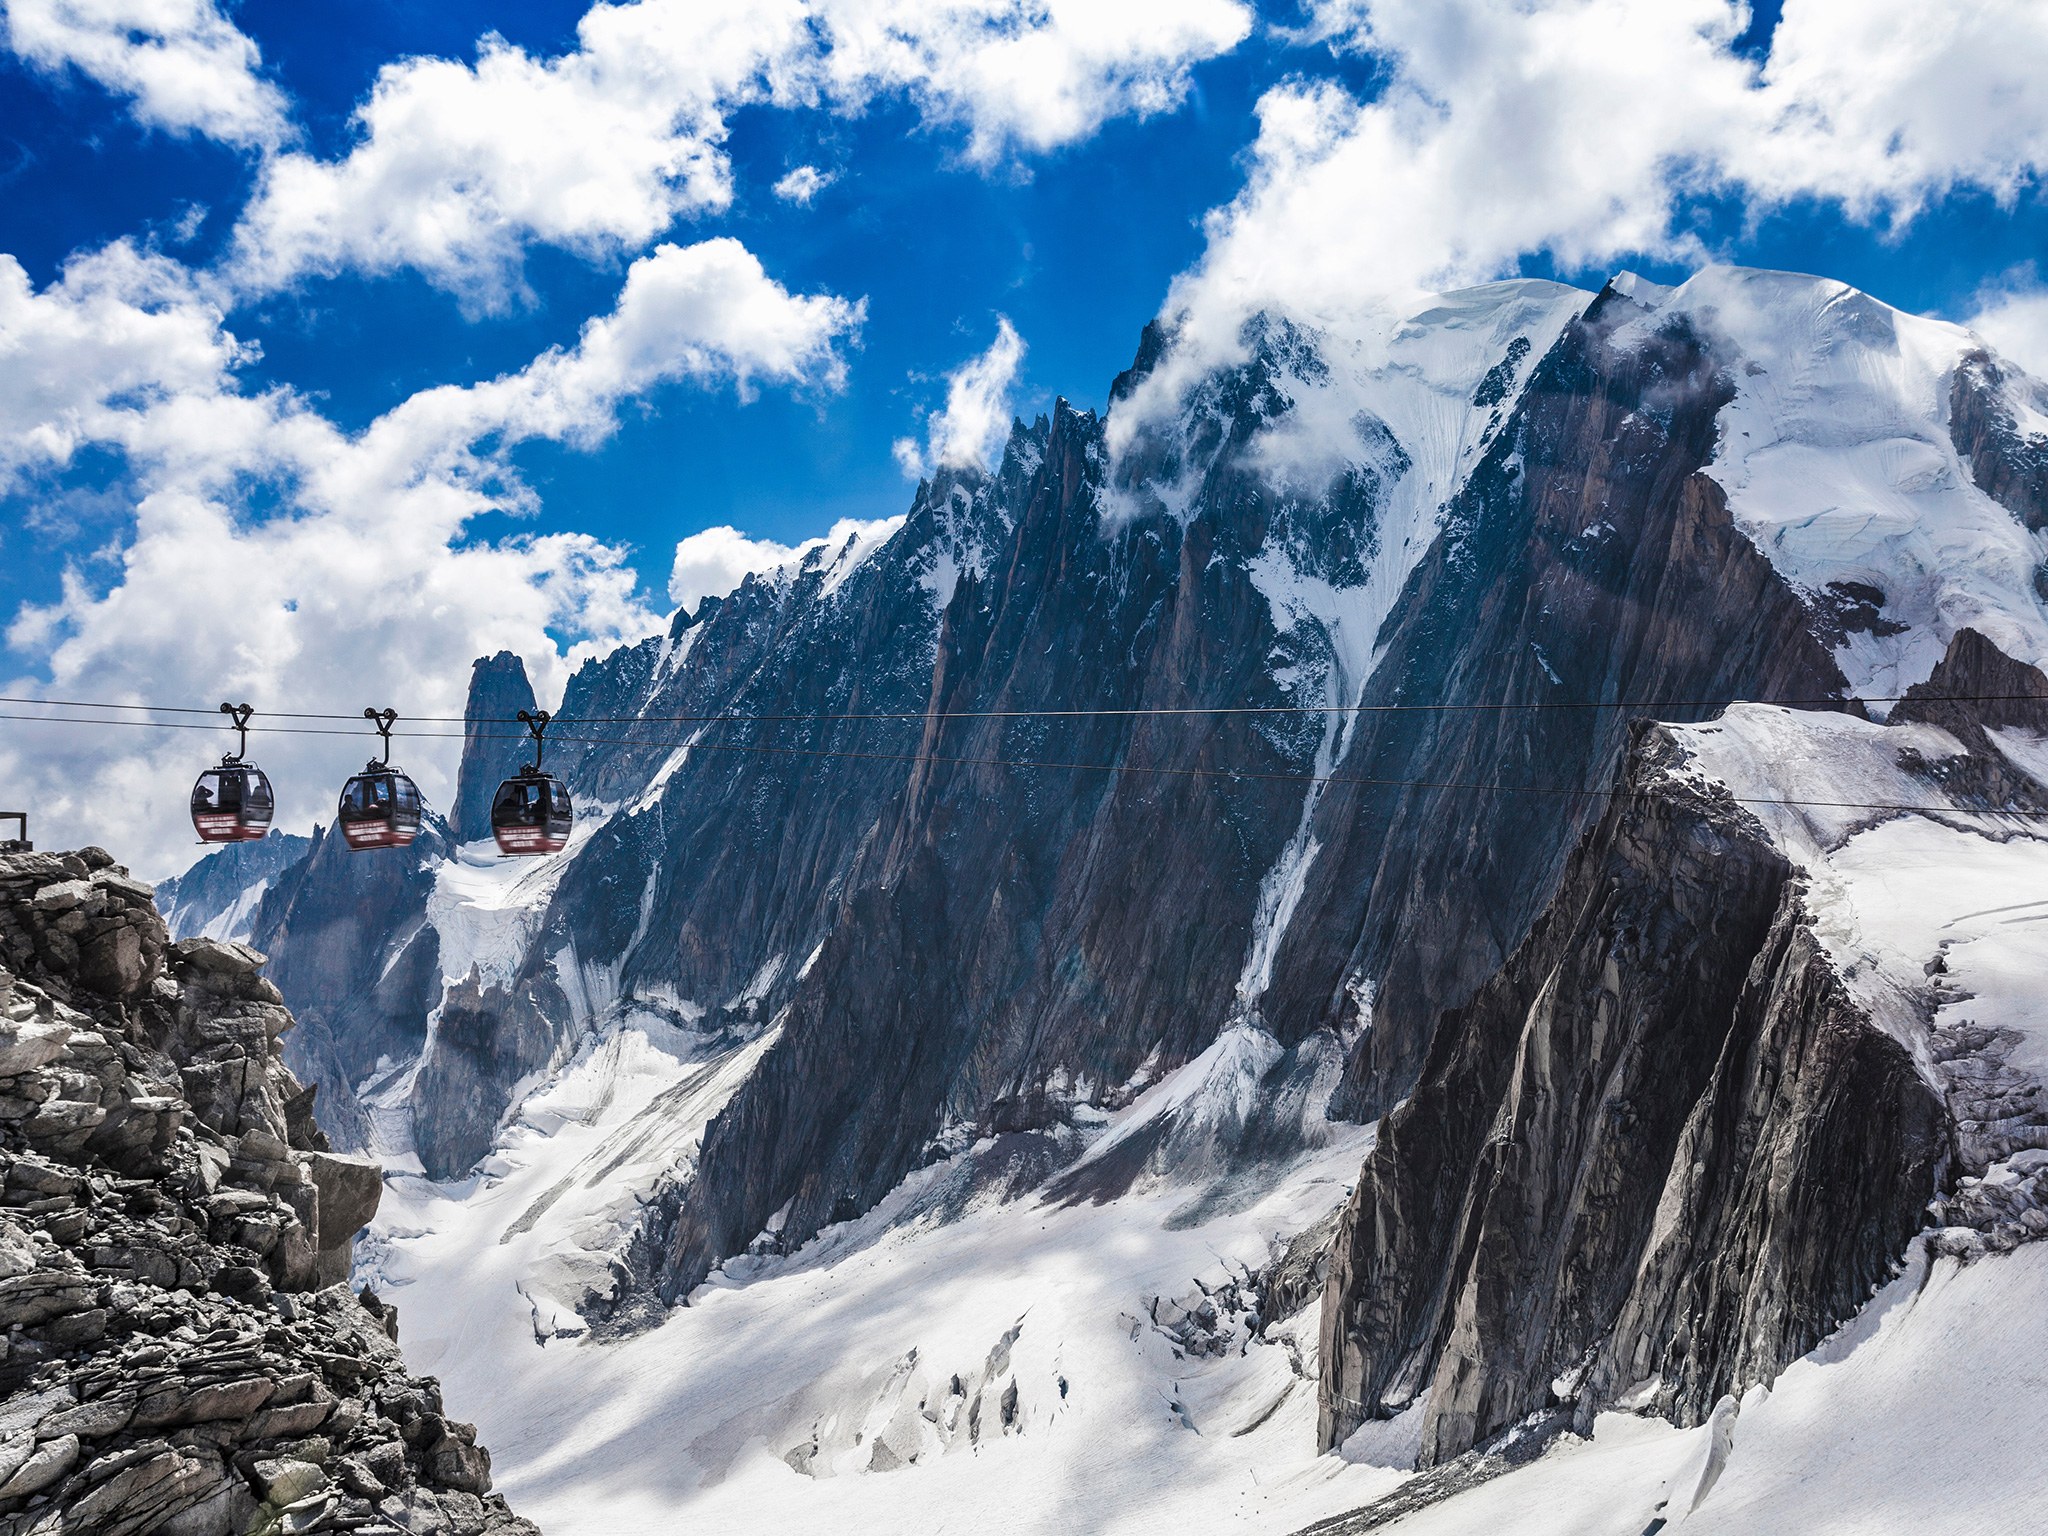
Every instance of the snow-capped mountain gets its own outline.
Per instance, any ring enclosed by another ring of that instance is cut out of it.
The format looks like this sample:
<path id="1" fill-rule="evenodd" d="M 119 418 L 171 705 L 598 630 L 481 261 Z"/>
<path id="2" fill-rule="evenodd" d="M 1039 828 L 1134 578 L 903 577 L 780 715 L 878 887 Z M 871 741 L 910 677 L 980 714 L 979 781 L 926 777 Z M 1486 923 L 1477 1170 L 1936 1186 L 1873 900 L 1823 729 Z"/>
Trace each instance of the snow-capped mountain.
<path id="1" fill-rule="evenodd" d="M 2040 958 L 1974 908 L 2048 871 L 2035 821 L 1973 813 L 2047 803 L 2048 715 L 1956 713 L 1949 694 L 2034 693 L 2048 645 L 2048 395 L 1964 333 L 1819 278 L 1712 268 L 1672 290 L 1622 276 L 1597 295 L 1523 281 L 1445 295 L 1369 334 L 1336 338 L 1268 317 L 1246 327 L 1244 360 L 1142 420 L 1119 419 L 1173 339 L 1152 329 L 1104 418 L 1065 405 L 1014 432 L 994 472 L 940 471 L 886 536 L 815 551 L 577 673 L 548 746 L 582 813 L 565 854 L 507 863 L 481 839 L 477 794 L 522 755 L 499 722 L 533 697 L 515 657 L 479 661 L 454 829 L 404 856 L 352 859 L 327 837 L 263 892 L 252 935 L 303 1025 L 287 1047 L 330 1136 L 411 1163 L 368 1263 L 426 1324 L 424 1369 L 521 1384 L 485 1428 L 521 1509 L 584 1508 L 597 1443 L 686 1445 L 669 1483 L 605 1493 L 615 1523 L 781 1495 L 822 1521 L 902 1506 L 999 1509 L 959 1448 L 992 1448 L 1036 1487 L 1101 1475 L 1084 1422 L 1134 1424 L 1125 1491 L 1211 1525 L 1234 1513 L 1299 1523 L 1374 1499 L 1458 1496 L 1503 1430 L 1590 1431 L 1636 1409 L 1723 1439 L 1710 1477 L 1661 1439 L 1618 1476 L 1628 1499 L 1723 1476 L 1731 1412 L 1855 1315 L 1894 1270 L 2039 1234 L 2040 1086 L 2022 977 Z M 847 1330 L 843 1365 L 782 1339 L 817 1307 Z M 1909 854 L 1946 872 L 1887 894 L 1883 874 Z M 525 1398 L 590 1410 L 567 1440 Z M 914 1494 L 846 1476 L 918 1464 Z M 1935 1198 L 1943 1245 L 1915 1236 Z M 1416 1463 L 1466 1471 L 1405 1484 Z"/>
<path id="2" fill-rule="evenodd" d="M 278 876 L 303 858 L 311 846 L 308 838 L 274 829 L 261 841 L 228 845 L 197 861 L 183 876 L 162 883 L 156 888 L 159 904 L 174 939 L 201 937 L 234 941 L 247 941 L 261 900 Z"/>

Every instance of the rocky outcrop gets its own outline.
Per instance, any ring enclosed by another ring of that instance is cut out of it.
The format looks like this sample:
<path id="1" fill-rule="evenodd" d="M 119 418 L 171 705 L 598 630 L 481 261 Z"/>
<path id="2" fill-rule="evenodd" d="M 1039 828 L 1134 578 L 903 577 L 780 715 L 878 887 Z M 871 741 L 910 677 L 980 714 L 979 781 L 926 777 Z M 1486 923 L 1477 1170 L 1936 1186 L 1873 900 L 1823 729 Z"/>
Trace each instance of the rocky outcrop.
<path id="1" fill-rule="evenodd" d="M 489 1490 L 489 1459 L 469 1427 L 447 1418 L 435 1383 L 409 1375 L 395 1345 L 395 1314 L 345 1287 L 352 1237 L 374 1210 L 382 1181 L 376 1165 L 331 1154 L 279 1046 L 293 1022 L 252 949 L 202 938 L 172 943 L 147 886 L 128 878 L 102 851 L 0 856 L 0 1330 L 0 1533 L 205 1536 L 331 1531 L 531 1533 Z"/>
<path id="2" fill-rule="evenodd" d="M 1414 1095 L 1386 1119 L 1338 1233 L 1323 1310 L 1320 1440 L 1334 1446 L 1364 1421 L 1423 1403 L 1422 1464 L 1443 1463 L 1537 1412 L 1568 1404 L 1582 1422 L 1619 1400 L 1699 1423 L 1720 1397 L 1773 1377 L 1863 1303 L 1921 1224 L 1949 1143 L 1941 1102 L 1900 1047 L 1854 1004 L 1807 926 L 1802 883 L 1757 825 L 1716 787 L 1660 776 L 1670 742 L 1653 727 L 1639 738 L 1620 793 L 1574 854 L 1557 893 L 1507 963 L 1465 1007 L 1444 1013 Z"/>
<path id="3" fill-rule="evenodd" d="M 2036 392 L 2036 409 L 2048 408 L 2048 397 L 2034 381 L 2014 381 L 1989 353 L 1979 350 L 1966 357 L 1953 376 L 1950 397 L 1950 434 L 1959 452 L 1965 457 L 1976 485 L 2018 515 L 2031 531 L 2048 527 L 2048 436 L 2023 432 L 2003 393 L 2016 382 Z M 2048 573 L 2036 573 L 2036 585 L 2048 599 Z"/>
<path id="4" fill-rule="evenodd" d="M 538 708 L 521 658 L 509 650 L 475 660 L 465 709 L 463 749 L 454 806 L 449 817 L 450 830 L 457 844 L 490 837 L 490 805 L 499 782 L 515 774 L 532 755 L 524 726 L 517 722 L 517 713 Z"/>
<path id="5" fill-rule="evenodd" d="M 2014 727 L 2048 734 L 2048 678 L 2038 669 L 2015 660 L 1975 629 L 1964 627 L 1954 634 L 1941 660 L 1925 682 L 1909 688 L 1888 718 L 1896 722 L 1925 722 L 1947 730 L 1975 755 L 1998 755 L 1986 731 Z"/>
<path id="6" fill-rule="evenodd" d="M 443 1179 L 460 1177 L 490 1150 L 493 1134 L 521 1079 L 556 1062 L 566 1043 L 561 1030 L 550 1020 L 568 1015 L 558 995 L 551 998 L 557 1007 L 544 1011 L 525 993 L 482 984 L 475 975 L 446 987 L 431 1043 L 422 1056 L 415 1086 L 414 1147 L 428 1176 Z"/>

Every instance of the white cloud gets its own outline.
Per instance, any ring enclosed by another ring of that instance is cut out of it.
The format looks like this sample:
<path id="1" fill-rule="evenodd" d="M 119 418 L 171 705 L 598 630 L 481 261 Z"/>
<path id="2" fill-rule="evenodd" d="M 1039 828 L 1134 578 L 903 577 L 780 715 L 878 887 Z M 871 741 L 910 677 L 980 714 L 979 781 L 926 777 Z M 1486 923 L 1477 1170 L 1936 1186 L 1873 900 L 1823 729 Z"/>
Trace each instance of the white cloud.
<path id="1" fill-rule="evenodd" d="M 1025 344 L 1007 317 L 998 316 L 998 334 L 988 349 L 949 374 L 946 406 L 928 418 L 923 449 L 913 438 L 898 439 L 893 446 L 895 457 L 909 478 L 920 478 L 938 465 L 986 466 L 1000 450 L 1012 423 L 1010 389 L 1025 353 Z"/>
<path id="2" fill-rule="evenodd" d="M 0 265 L 0 356 L 73 356 L 62 385 L 0 394 L 0 463 L 32 489 L 90 443 L 121 454 L 134 487 L 135 513 L 106 586 L 69 571 L 59 598 L 16 615 L 6 640 L 48 684 L 12 684 L 4 692 L 204 705 L 231 694 L 269 708 L 349 711 L 389 701 L 407 715 L 460 714 L 470 657 L 504 647 L 525 654 L 543 693 L 560 688 L 573 650 L 635 638 L 659 622 L 641 601 L 622 550 L 581 534 L 474 536 L 469 525 L 481 513 L 531 504 L 503 453 L 521 440 L 591 444 L 609 433 L 623 400 L 669 381 L 831 387 L 842 367 L 834 345 L 858 323 L 859 308 L 832 297 L 788 294 L 733 240 L 661 247 L 632 266 L 613 312 L 586 323 L 577 341 L 498 379 L 419 392 L 352 436 L 286 389 L 243 393 L 234 372 L 244 354 L 202 292 L 171 263 L 120 247 L 75 261 L 58 282 L 32 293 L 11 260 Z M 0 747 L 0 777 L 22 785 L 60 839 L 97 837 L 160 873 L 182 856 L 181 798 L 200 759 L 193 741 L 21 726 Z M 298 823 L 330 814 L 323 798 L 363 743 L 278 736 L 262 743 L 265 761 L 285 768 L 282 813 Z M 431 798 L 448 801 L 456 744 L 440 740 L 405 753 Z"/>
<path id="3" fill-rule="evenodd" d="M 579 24 L 580 49 L 555 60 L 541 60 L 496 37 L 484 39 L 474 66 L 444 59 L 412 58 L 385 65 L 357 117 L 359 142 L 339 161 L 294 152 L 271 161 L 235 235 L 236 280 L 258 290 L 283 286 L 306 272 L 417 270 L 482 309 L 501 307 L 520 292 L 520 254 L 529 239 L 595 256 L 641 248 L 685 212 L 722 209 L 731 198 L 722 111 L 763 92 L 763 65 L 794 46 L 804 34 L 798 5 L 772 2 L 738 7 L 661 4 L 593 8 Z"/>
<path id="4" fill-rule="evenodd" d="M 777 198 L 800 205 L 808 205 L 819 192 L 836 180 L 835 176 L 808 163 L 793 168 L 773 184 L 772 191 Z"/>
<path id="5" fill-rule="evenodd" d="M 143 411 L 176 396 L 220 392 L 234 368 L 254 354 L 223 327 L 222 312 L 198 278 L 169 258 L 142 252 L 125 241 L 71 260 L 57 283 L 38 295 L 17 259 L 0 253 L 0 493 L 29 464 L 65 464 L 81 443 L 105 435 L 110 410 Z"/>
<path id="6" fill-rule="evenodd" d="M 289 132 L 284 95 L 260 74 L 258 47 L 229 21 L 211 0 L 6 0 L 4 21 L 8 46 L 27 62 L 52 71 L 75 69 L 118 95 L 132 99 L 133 114 L 142 124 L 174 133 L 194 132 L 232 144 L 271 147 L 283 141 Z"/>
<path id="7" fill-rule="evenodd" d="M 2048 288 L 2033 281 L 2031 272 L 2024 279 L 1979 295 L 1979 308 L 1965 323 L 1991 344 L 1994 349 L 2038 379 L 2048 380 Z"/>
<path id="8" fill-rule="evenodd" d="M 872 521 L 840 519 L 825 536 L 790 545 L 747 535 L 728 525 L 712 527 L 686 537 L 677 544 L 668 589 L 669 599 L 679 608 L 694 611 L 706 596 L 722 597 L 734 591 L 748 575 L 794 567 L 815 551 L 850 552 L 855 558 L 895 532 L 905 520 L 900 516 Z"/>
<path id="9" fill-rule="evenodd" d="M 1084 139 L 1110 118 L 1151 115 L 1175 109 L 1186 96 L 1191 65 L 1232 51 L 1251 31 L 1252 9 L 1236 0 L 925 0 L 819 0 L 817 22 L 829 45 L 817 67 L 836 97 L 855 103 L 874 91 L 907 90 L 931 119 L 965 129 L 967 159 L 988 166 L 1017 151 L 1044 152 Z"/>
<path id="10" fill-rule="evenodd" d="M 1086 136 L 1109 117 L 1165 111 L 1183 97 L 1191 64 L 1229 49 L 1248 32 L 1249 12 L 1238 0 L 945 0 L 640 0 L 595 6 L 579 22 L 577 49 L 550 60 L 486 37 L 473 64 L 421 57 L 386 65 L 356 116 L 357 143 L 336 161 L 293 152 L 270 160 L 236 234 L 233 273 L 244 287 L 267 292 L 308 273 L 419 271 L 478 310 L 498 309 L 522 296 L 521 253 L 533 241 L 599 257 L 642 249 L 680 217 L 726 208 L 733 193 L 724 142 L 731 110 L 755 102 L 858 110 L 879 93 L 908 92 L 931 120 L 963 129 L 969 159 L 989 165 L 1015 150 L 1044 151 Z M 790 197 L 806 183 L 785 178 L 777 193 Z"/>
<path id="11" fill-rule="evenodd" d="M 1244 192 L 1209 217 L 1204 258 L 1175 284 L 1166 310 L 1181 326 L 1181 346 L 1111 430 L 1119 443 L 1199 372 L 1234 354 L 1241 320 L 1266 308 L 1344 333 L 1422 293 L 1510 274 L 1523 256 L 1542 252 L 1570 270 L 1642 253 L 1683 260 L 1704 254 L 1677 214 L 1686 198 L 1700 192 L 1734 193 L 1758 214 L 1799 199 L 1832 200 L 1857 219 L 1909 220 L 1930 200 L 1963 185 L 2014 198 L 2048 167 L 2048 8 L 2028 0 L 1995 0 L 1931 9 L 1909 0 L 1789 0 L 1761 66 L 1732 48 L 1750 18 L 1736 0 L 1538 0 L 1507 7 L 1484 0 L 1340 0 L 1314 8 L 1312 32 L 1375 55 L 1389 72 L 1385 92 L 1363 104 L 1331 82 L 1292 81 L 1265 94 Z"/>

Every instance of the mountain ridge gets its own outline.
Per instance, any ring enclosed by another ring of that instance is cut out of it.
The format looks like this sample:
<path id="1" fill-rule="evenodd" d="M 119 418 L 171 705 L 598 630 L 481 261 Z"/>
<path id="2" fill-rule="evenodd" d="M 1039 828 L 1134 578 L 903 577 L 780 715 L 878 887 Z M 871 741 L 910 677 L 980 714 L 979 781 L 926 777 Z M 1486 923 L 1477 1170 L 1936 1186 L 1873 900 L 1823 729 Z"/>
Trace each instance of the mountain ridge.
<path id="1" fill-rule="evenodd" d="M 1346 340 L 1271 321 L 1246 332 L 1247 359 L 1114 448 L 1110 422 L 1066 405 L 1014 431 L 992 471 L 940 469 L 886 537 L 815 549 L 575 674 L 548 761 L 574 788 L 585 818 L 567 854 L 527 868 L 455 844 L 373 872 L 344 864 L 331 838 L 264 898 L 257 931 L 326 1065 L 320 1091 L 336 1135 L 374 1139 L 436 1180 L 461 1177 L 520 1132 L 521 1100 L 626 1032 L 662 1038 L 702 1068 L 672 1133 L 652 1173 L 635 1161 L 634 1212 L 552 1278 L 521 1283 L 559 1332 L 650 1327 L 704 1284 L 857 1221 L 922 1169 L 1014 1152 L 1016 1178 L 1065 1202 L 1112 1203 L 1163 1181 L 1184 1186 L 1186 1220 L 1239 1208 L 1327 1136 L 1322 1112 L 1366 1122 L 1395 1110 L 1518 964 L 1596 829 L 1612 822 L 1633 737 L 1659 715 L 1681 736 L 1732 698 L 1838 700 L 1804 730 L 1870 713 L 1856 699 L 1964 674 L 1973 640 L 2024 669 L 2048 654 L 2037 488 L 2048 437 L 2039 388 L 1955 328 L 1913 318 L 1823 278 L 1712 269 L 1668 290 L 1622 275 L 1596 295 L 1517 283 L 1446 296 L 1375 336 Z M 1804 1240 L 1827 1258 L 1808 1312 L 1751 1356 L 1761 1380 L 1807 1349 L 1899 1253 L 1933 1165 L 1903 1152 L 1880 1220 Z M 1495 1382 L 1478 1398 L 1446 1376 L 1421 1455 L 1447 1459 L 1498 1430 L 1535 1388 L 1501 1388 L 1477 1346 L 1444 1354 Z M 1794 976 L 1853 972 L 1769 902 L 1757 925 Z M 1127 1132 L 1101 1127 L 1196 1061 L 1215 1085 Z M 1867 1079 L 1938 1119 L 1992 1115 L 1938 1088 L 1916 1100 L 1889 1059 Z M 474 678 L 469 735 L 525 680 L 493 657 Z M 1502 1358 L 1550 1346 L 1475 1312 L 1458 1325 Z M 1958 758 L 1956 772 L 2024 789 L 2024 749 Z M 1111 405 L 1125 410 L 1172 338 L 1150 327 Z M 1330 1298 L 1357 1286 L 1357 1225 L 1340 1231 Z M 1685 1136 L 1699 1092 L 1657 1109 L 1659 1147 Z M 1784 885 L 1782 845 L 1749 831 L 1734 840 Z M 1713 1406 L 1695 1384 L 1652 1405 L 1681 1420 Z M 1633 1385 L 1610 1371 L 1579 1402 L 1591 1414 Z M 1344 1395 L 1342 1329 L 1319 1352 Z M 1889 1049 L 1842 1023 L 1860 1061 Z M 1357 1426 L 1326 1416 L 1326 1443 Z"/>

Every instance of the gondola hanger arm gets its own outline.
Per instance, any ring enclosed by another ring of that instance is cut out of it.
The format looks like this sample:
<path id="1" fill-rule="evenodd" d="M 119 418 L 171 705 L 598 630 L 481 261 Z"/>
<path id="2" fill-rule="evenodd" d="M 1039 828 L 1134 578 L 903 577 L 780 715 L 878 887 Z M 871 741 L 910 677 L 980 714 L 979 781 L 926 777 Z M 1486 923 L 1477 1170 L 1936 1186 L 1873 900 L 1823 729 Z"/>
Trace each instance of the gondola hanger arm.
<path id="1" fill-rule="evenodd" d="M 369 765 L 369 771 L 380 771 L 389 765 L 391 754 L 390 740 L 392 727 L 398 717 L 396 710 L 388 707 L 381 710 L 373 707 L 365 707 L 363 717 L 371 722 L 382 738 L 381 756 Z"/>
<path id="2" fill-rule="evenodd" d="M 533 761 L 522 768 L 522 776 L 540 776 L 544 749 L 544 734 L 553 717 L 551 711 L 541 710 L 532 712 L 522 709 L 517 712 L 517 719 L 527 727 L 535 746 L 535 755 Z"/>
<path id="3" fill-rule="evenodd" d="M 233 728 L 237 730 L 239 737 L 238 749 L 232 754 L 224 756 L 224 764 L 239 764 L 246 758 L 248 721 L 254 714 L 252 706 L 245 702 L 238 705 L 223 701 L 219 707 L 221 713 L 231 718 Z"/>

